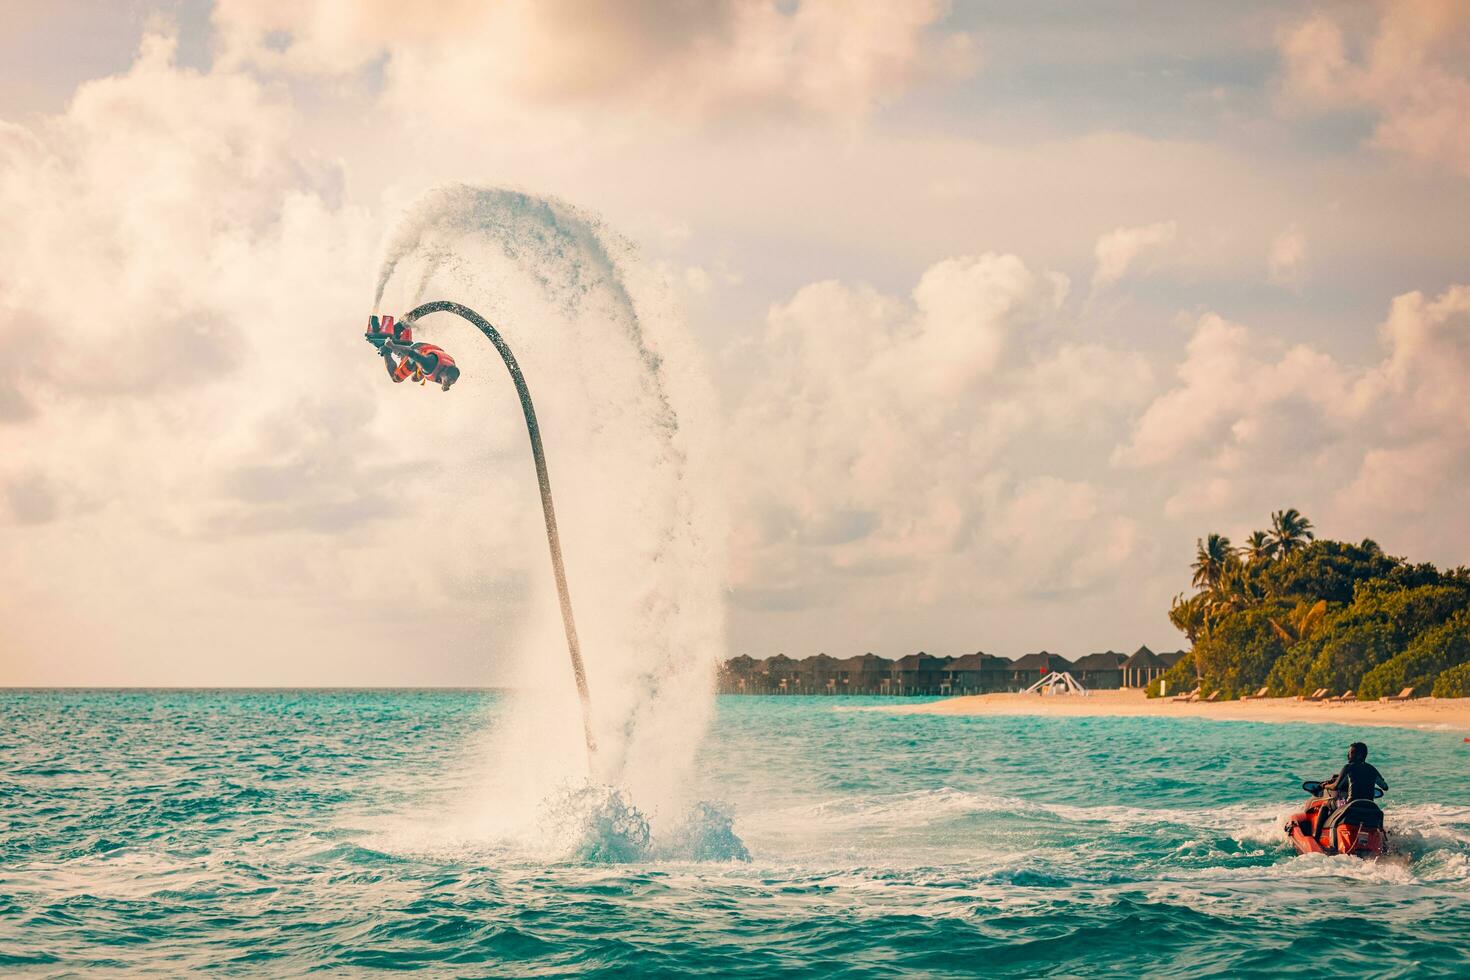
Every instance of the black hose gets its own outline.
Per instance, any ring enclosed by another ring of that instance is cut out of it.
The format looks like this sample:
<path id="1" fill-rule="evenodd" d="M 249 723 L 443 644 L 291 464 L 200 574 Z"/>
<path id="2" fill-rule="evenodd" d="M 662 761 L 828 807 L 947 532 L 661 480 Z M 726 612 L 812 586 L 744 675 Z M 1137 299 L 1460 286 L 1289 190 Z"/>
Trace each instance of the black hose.
<path id="1" fill-rule="evenodd" d="M 590 770 L 593 765 L 596 749 L 592 728 L 590 696 L 574 620 L 562 555 L 547 466 L 535 412 L 527 384 L 515 357 L 496 328 L 472 309 L 450 301 L 433 301 L 418 306 L 405 315 L 400 322 L 408 327 L 423 317 L 436 312 L 454 313 L 475 326 L 491 341 L 503 359 L 518 394 L 528 430 L 539 486 L 551 559 L 570 658 L 580 701 Z"/>

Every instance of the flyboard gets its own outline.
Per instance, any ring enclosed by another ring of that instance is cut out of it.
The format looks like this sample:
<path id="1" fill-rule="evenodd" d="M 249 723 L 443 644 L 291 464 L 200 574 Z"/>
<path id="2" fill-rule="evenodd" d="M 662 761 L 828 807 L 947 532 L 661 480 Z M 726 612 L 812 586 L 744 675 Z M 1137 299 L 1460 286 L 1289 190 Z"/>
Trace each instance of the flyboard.
<path id="1" fill-rule="evenodd" d="M 412 327 L 421 318 L 437 312 L 453 313 L 476 327 L 494 346 L 504 362 L 518 395 L 526 424 L 538 481 L 550 554 L 571 665 L 580 701 L 590 775 L 595 775 L 596 746 L 592 728 L 590 696 L 570 599 L 546 460 L 534 407 L 525 378 L 514 355 L 496 328 L 476 312 L 460 304 L 449 301 L 434 301 L 420 305 L 406 314 L 395 324 L 391 316 L 370 315 L 366 339 L 380 350 L 404 351 L 412 337 Z"/>

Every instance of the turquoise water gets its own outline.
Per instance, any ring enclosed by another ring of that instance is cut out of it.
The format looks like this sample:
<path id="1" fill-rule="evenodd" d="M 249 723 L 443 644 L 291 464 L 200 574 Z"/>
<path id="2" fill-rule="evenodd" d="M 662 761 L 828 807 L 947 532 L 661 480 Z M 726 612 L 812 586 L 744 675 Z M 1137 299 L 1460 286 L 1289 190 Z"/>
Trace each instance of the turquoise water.
<path id="1" fill-rule="evenodd" d="M 717 802 L 749 849 L 751 862 L 691 860 L 687 854 L 617 863 L 533 860 L 515 846 L 466 832 L 466 809 L 495 806 L 484 747 L 506 707 L 502 695 L 474 692 L 9 692 L 0 698 L 0 972 L 255 975 L 355 975 L 387 968 L 453 976 L 658 976 L 1279 975 L 1293 968 L 1336 975 L 1464 975 L 1470 971 L 1470 746 L 1449 733 L 1154 719 L 945 718 L 856 710 L 882 701 L 724 698 L 702 754 L 695 796 Z M 1393 864 L 1296 856 L 1282 843 L 1281 823 L 1301 796 L 1295 783 L 1330 771 L 1353 737 L 1364 737 L 1393 787 L 1387 812 L 1406 856 Z"/>

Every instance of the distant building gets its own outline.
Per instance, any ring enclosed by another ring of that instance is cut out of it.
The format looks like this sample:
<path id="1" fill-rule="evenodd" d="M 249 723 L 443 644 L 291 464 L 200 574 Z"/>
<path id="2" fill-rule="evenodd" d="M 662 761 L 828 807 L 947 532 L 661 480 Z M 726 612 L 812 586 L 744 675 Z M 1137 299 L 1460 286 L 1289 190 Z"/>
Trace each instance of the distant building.
<path id="1" fill-rule="evenodd" d="M 778 654 L 761 661 L 761 667 L 767 693 L 783 694 L 788 693 L 795 693 L 799 676 L 799 666 L 798 662 L 782 654 Z"/>
<path id="2" fill-rule="evenodd" d="M 1160 652 L 1157 655 L 1166 668 L 1172 668 L 1179 660 L 1184 658 L 1190 651 L 1179 650 L 1171 652 Z"/>
<path id="3" fill-rule="evenodd" d="M 1122 686 L 1128 688 L 1143 688 L 1167 671 L 1168 665 L 1144 644 L 1125 660 L 1122 666 L 1123 675 Z"/>
<path id="4" fill-rule="evenodd" d="M 759 678 L 759 663 L 747 655 L 741 655 L 728 660 L 722 664 L 718 672 L 717 690 L 721 693 L 743 694 L 748 693 L 758 693 L 763 687 Z"/>
<path id="5" fill-rule="evenodd" d="M 1064 671 L 1071 671 L 1074 665 L 1064 657 L 1045 651 L 1028 654 L 1016 660 L 1009 669 L 1012 689 L 1020 691 L 1030 686 L 1048 674 Z"/>
<path id="6" fill-rule="evenodd" d="M 840 661 L 823 653 L 802 659 L 798 667 L 798 693 L 819 694 L 830 694 L 835 692 Z"/>
<path id="7" fill-rule="evenodd" d="M 869 652 L 862 655 L 848 658 L 839 662 L 837 682 L 838 693 L 859 694 L 878 694 L 890 679 L 894 661 Z"/>
<path id="8" fill-rule="evenodd" d="M 1011 689 L 1010 659 L 979 652 L 958 657 L 951 661 L 944 673 L 941 693 L 959 695 L 1007 691 Z"/>
<path id="9" fill-rule="evenodd" d="M 1112 650 L 1085 655 L 1074 662 L 1045 650 L 1012 660 L 978 651 L 958 657 L 934 656 L 922 651 L 894 660 L 868 653 L 840 660 L 822 652 L 797 660 L 780 653 L 760 660 L 744 655 L 734 657 L 719 666 L 716 689 L 723 694 L 961 695 L 1025 690 L 1047 675 L 1068 671 L 1082 686 L 1094 689 L 1136 688 L 1146 686 L 1191 652 L 1179 651 L 1156 654 L 1144 645 L 1129 657 Z"/>
<path id="10" fill-rule="evenodd" d="M 939 694 L 944 681 L 944 674 L 953 657 L 933 657 L 921 651 L 898 659 L 891 668 L 890 677 L 894 694 Z"/>
<path id="11" fill-rule="evenodd" d="M 1085 687 L 1091 689 L 1117 689 L 1123 687 L 1123 673 L 1122 666 L 1127 659 L 1127 655 L 1112 651 L 1089 654 L 1078 659 L 1071 670 L 1072 676 Z"/>

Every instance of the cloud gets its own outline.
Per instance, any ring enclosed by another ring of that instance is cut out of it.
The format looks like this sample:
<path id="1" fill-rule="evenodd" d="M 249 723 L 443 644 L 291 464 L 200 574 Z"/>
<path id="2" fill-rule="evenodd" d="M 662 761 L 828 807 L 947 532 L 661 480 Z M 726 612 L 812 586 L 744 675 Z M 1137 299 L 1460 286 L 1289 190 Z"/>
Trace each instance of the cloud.
<path id="1" fill-rule="evenodd" d="M 1125 466 L 1151 466 L 1205 454 L 1223 466 L 1239 468 L 1243 452 L 1289 433 L 1299 435 L 1302 425 L 1319 420 L 1335 427 L 1350 418 L 1352 409 L 1348 380 L 1332 358 L 1302 344 L 1288 348 L 1213 313 L 1200 318 L 1177 373 L 1181 383 L 1155 400 L 1138 419 L 1131 439 L 1113 453 L 1114 463 Z"/>
<path id="2" fill-rule="evenodd" d="M 1142 226 L 1118 228 L 1100 237 L 1095 246 L 1096 267 L 1092 279 L 1093 289 L 1121 280 L 1140 256 L 1157 247 L 1174 241 L 1177 229 L 1176 221 L 1165 221 Z"/>
<path id="3" fill-rule="evenodd" d="M 1439 165 L 1463 175 L 1470 175 L 1470 8 L 1456 0 L 1386 0 L 1372 32 L 1353 29 L 1334 16 L 1320 11 L 1294 24 L 1278 39 L 1285 70 L 1280 84 L 1286 107 L 1307 111 L 1367 111 L 1377 119 L 1372 143 L 1381 149 Z"/>
<path id="4" fill-rule="evenodd" d="M 291 679 L 319 683 L 356 675 L 391 680 L 398 665 L 393 636 L 372 608 L 386 580 L 416 601 L 408 621 L 454 603 L 452 581 L 479 566 L 469 548 L 445 559 L 445 581 L 405 581 L 395 541 L 411 540 L 426 498 L 440 499 L 439 518 L 451 525 L 471 504 L 442 490 L 443 470 L 424 457 L 444 450 L 432 438 L 408 442 L 394 426 L 414 425 L 416 405 L 385 421 L 364 389 L 381 375 L 339 368 L 362 363 L 354 312 L 367 305 L 367 274 L 375 249 L 376 230 L 363 211 L 339 204 L 341 175 L 297 150 L 300 119 L 282 91 L 241 70 L 194 71 L 175 64 L 173 37 L 150 33 L 127 71 L 81 85 L 64 112 L 0 130 L 0 337 L 41 355 L 0 386 L 0 419 L 8 444 L 0 466 L 0 520 L 9 526 L 0 573 L 28 588 L 0 593 L 8 649 L 47 652 L 47 660 L 7 662 L 5 682 L 185 683 Z M 503 613 L 492 602 L 443 626 L 446 642 L 470 643 L 482 617 Z M 507 533 L 467 519 L 460 539 Z M 167 630 L 149 613 L 165 604 Z"/>
<path id="5" fill-rule="evenodd" d="M 814 0 L 782 5 L 768 0 L 734 0 L 674 5 L 643 0 L 590 4 L 561 0 L 522 0 L 493 4 L 458 2 L 438 5 L 433 17 L 405 17 L 400 5 L 382 2 L 346 5 L 327 1 L 264 4 L 245 0 L 221 0 L 213 14 L 226 62 L 298 73 L 349 74 L 384 59 L 384 102 L 415 112 L 519 115 L 525 111 L 629 109 L 643 115 L 689 119 L 791 113 L 857 118 L 926 79 L 961 77 L 975 67 L 975 44 L 967 34 L 940 28 L 949 4 L 935 0 L 900 4 Z"/>
<path id="6" fill-rule="evenodd" d="M 836 280 L 808 285 L 769 313 L 756 386 L 745 395 L 732 424 L 737 518 L 735 587 L 747 605 L 769 609 L 860 602 L 869 610 L 908 608 L 982 590 L 993 596 L 1097 588 L 1110 558 L 1130 554 L 1136 542 L 1133 520 L 1117 512 L 1121 501 L 1087 482 L 1042 472 L 1011 473 L 1010 453 L 1037 454 L 1082 432 L 1102 432 L 1152 394 L 1151 374 L 1142 357 L 1094 343 L 1081 345 L 1059 333 L 1058 315 L 1068 290 L 1064 276 L 1032 270 L 1018 256 L 988 253 L 941 260 L 924 271 L 907 300 Z"/>
<path id="7" fill-rule="evenodd" d="M 1267 257 L 1269 274 L 1272 281 L 1282 285 L 1294 285 L 1300 282 L 1306 255 L 1306 240 L 1301 230 L 1294 225 L 1281 231 L 1272 241 L 1269 247 Z"/>
<path id="8" fill-rule="evenodd" d="M 1415 291 L 1395 297 L 1380 328 L 1383 358 L 1363 366 L 1346 365 L 1336 357 L 1302 345 L 1288 346 L 1212 314 L 1200 318 L 1177 371 L 1180 384 L 1161 394 L 1139 415 L 1130 438 L 1113 452 L 1115 465 L 1151 469 L 1162 482 L 1181 486 L 1163 505 L 1170 516 L 1234 515 L 1243 507 L 1279 506 L 1283 496 L 1319 514 L 1319 523 L 1343 537 L 1368 535 L 1445 560 L 1459 560 L 1445 545 L 1470 535 L 1470 522 L 1459 499 L 1470 476 L 1470 405 L 1461 382 L 1470 370 L 1470 286 L 1453 286 L 1434 298 Z M 1437 515 L 1432 525 L 1420 519 L 1425 514 Z"/>

